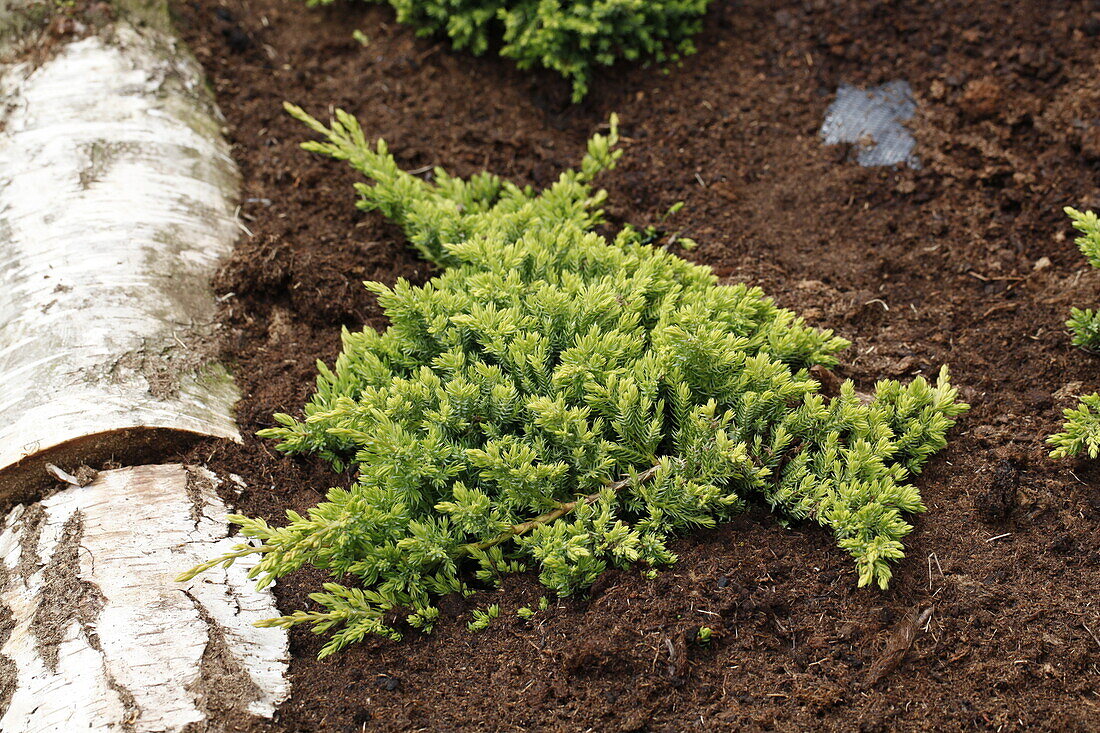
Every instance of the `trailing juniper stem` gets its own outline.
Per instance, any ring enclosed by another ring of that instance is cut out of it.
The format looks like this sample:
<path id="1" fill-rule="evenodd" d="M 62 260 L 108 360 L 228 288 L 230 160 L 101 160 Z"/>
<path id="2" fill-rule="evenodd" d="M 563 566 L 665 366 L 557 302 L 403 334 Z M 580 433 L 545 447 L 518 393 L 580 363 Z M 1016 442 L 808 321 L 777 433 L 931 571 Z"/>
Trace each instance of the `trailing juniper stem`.
<path id="1" fill-rule="evenodd" d="M 276 548 L 261 545 L 263 546 L 240 546 L 233 551 L 217 558 L 203 563 L 185 572 L 180 574 L 175 578 L 175 582 L 185 582 L 190 580 L 200 574 L 221 564 L 228 566 L 234 560 L 238 558 L 254 554 L 260 554 L 269 552 Z"/>
<path id="2" fill-rule="evenodd" d="M 462 555 L 468 555 L 475 551 L 482 551 L 501 544 L 517 536 L 523 535 L 538 526 L 548 524 L 567 514 L 583 503 L 592 504 L 599 498 L 600 493 L 595 493 L 584 498 L 570 502 L 561 503 L 553 510 L 521 524 L 514 525 L 507 531 L 490 540 L 477 543 L 470 543 L 459 548 L 458 553 Z M 639 483 L 647 481 L 655 475 L 660 466 L 654 466 L 636 475 L 636 479 L 629 478 L 608 484 L 606 486 L 616 492 L 631 485 L 635 479 Z"/>

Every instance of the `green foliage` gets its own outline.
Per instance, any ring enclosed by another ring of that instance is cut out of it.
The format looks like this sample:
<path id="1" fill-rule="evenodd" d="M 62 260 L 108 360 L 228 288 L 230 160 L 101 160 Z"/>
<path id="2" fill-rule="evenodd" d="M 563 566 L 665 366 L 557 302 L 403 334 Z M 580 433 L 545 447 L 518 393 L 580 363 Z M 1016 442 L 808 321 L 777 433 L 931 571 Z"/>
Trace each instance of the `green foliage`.
<path id="1" fill-rule="evenodd" d="M 452 177 L 439 166 L 432 170 L 432 183 L 400 170 L 382 139 L 370 146 L 357 120 L 339 109 L 329 128 L 290 103 L 284 105 L 288 113 L 323 136 L 325 140 L 302 143 L 303 149 L 346 161 L 375 185 L 355 184 L 360 196 L 359 209 L 378 211 L 404 229 L 409 242 L 423 257 L 440 266 L 455 266 L 462 263 L 462 257 L 448 248 L 443 243 L 462 243 L 493 227 L 510 226 L 499 235 L 515 240 L 529 220 L 538 216 L 584 231 L 590 230 L 601 223 L 606 192 L 592 190 L 590 183 L 599 172 L 613 167 L 623 152 L 614 148 L 618 141 L 617 119 L 612 116 L 609 135 L 596 135 L 588 142 L 587 151 L 578 170 L 564 171 L 553 186 L 537 195 L 531 187 L 521 188 L 490 173 L 480 173 L 467 180 Z M 539 208 L 530 207 L 537 198 Z"/>
<path id="2" fill-rule="evenodd" d="M 1074 307 L 1071 311 L 1071 318 L 1065 323 L 1073 332 L 1072 344 L 1090 351 L 1100 351 L 1100 313 L 1096 312 L 1091 309 L 1081 309 Z"/>
<path id="3" fill-rule="evenodd" d="M 1088 457 L 1094 459 L 1100 456 L 1100 393 L 1083 396 L 1077 408 L 1069 408 L 1064 411 L 1065 424 L 1062 432 L 1049 437 L 1047 442 L 1055 446 L 1051 454 L 1055 458 L 1077 456 L 1087 452 Z"/>
<path id="4" fill-rule="evenodd" d="M 698 629 L 696 636 L 696 640 L 699 644 L 704 645 L 709 644 L 715 634 L 710 627 L 703 626 Z"/>
<path id="5" fill-rule="evenodd" d="M 1070 216 L 1073 226 L 1082 234 L 1075 241 L 1079 248 L 1093 267 L 1100 268 L 1100 220 L 1094 212 L 1081 212 L 1067 206 L 1064 211 Z M 1073 308 L 1067 325 L 1074 333 L 1073 344 L 1091 351 L 1100 351 L 1100 314 L 1090 309 Z"/>
<path id="6" fill-rule="evenodd" d="M 500 614 L 500 609 L 498 605 L 493 604 L 483 611 L 478 609 L 473 610 L 472 615 L 474 619 L 467 624 L 468 629 L 475 632 L 484 630 L 491 624 L 492 620 L 498 618 Z"/>
<path id="7" fill-rule="evenodd" d="M 571 81 L 574 101 L 579 101 L 587 94 L 589 78 L 595 65 L 609 66 L 619 59 L 638 61 L 652 59 L 658 62 L 674 61 L 695 51 L 691 38 L 700 30 L 709 0 L 371 0 L 375 2 L 387 2 L 395 9 L 398 21 L 415 27 L 419 35 L 446 34 L 455 48 L 481 55 L 492 46 L 500 46 L 500 55 L 516 60 L 518 68 L 526 69 L 538 65 L 555 71 Z M 334 0 L 306 0 L 309 5 L 328 5 Z"/>
<path id="8" fill-rule="evenodd" d="M 1065 410 L 1063 431 L 1049 437 L 1047 442 L 1055 446 L 1050 456 L 1057 458 L 1086 454 L 1095 460 L 1100 454 L 1100 409 L 1100 395 L 1094 394 L 1083 398 L 1078 407 Z M 1091 265 L 1100 269 L 1100 220 L 1094 212 L 1081 212 L 1067 206 L 1064 211 L 1070 216 L 1073 226 L 1082 234 L 1075 241 Z M 1100 313 L 1089 309 L 1073 308 L 1066 324 L 1073 333 L 1072 344 L 1092 352 L 1100 351 Z"/>
<path id="9" fill-rule="evenodd" d="M 1093 267 L 1100 268 L 1100 219 L 1095 212 L 1081 212 L 1070 207 L 1065 207 L 1064 211 L 1071 218 L 1072 224 L 1082 235 L 1074 241 Z"/>
<path id="10" fill-rule="evenodd" d="M 698 246 L 695 240 L 682 236 L 680 232 L 670 232 L 663 228 L 667 221 L 683 208 L 685 202 L 679 201 L 672 205 L 661 218 L 657 225 L 649 225 L 640 230 L 628 224 L 624 227 L 619 236 L 632 243 L 646 245 L 661 246 L 665 251 L 677 245 L 687 252 Z"/>
<path id="11" fill-rule="evenodd" d="M 235 516 L 243 535 L 258 543 L 207 563 L 206 567 L 252 552 L 262 555 L 250 574 L 264 584 L 308 565 L 358 582 L 355 589 L 330 583 L 311 599 L 321 608 L 271 621 L 284 627 L 309 622 L 318 633 L 332 633 L 325 655 L 368 634 L 398 635 L 382 618 L 391 608 L 411 609 L 410 625 L 429 629 L 441 594 L 473 592 L 470 583 L 495 584 L 503 573 L 535 568 L 543 585 L 564 596 L 586 589 L 607 567 L 662 566 L 677 560 L 668 543 L 675 535 L 726 521 L 752 500 L 769 504 L 784 517 L 809 519 L 829 528 L 857 563 L 859 584 L 886 586 L 911 526 L 902 517 L 925 509 L 909 479 L 944 442 L 945 433 L 963 410 L 944 368 L 934 385 L 920 377 L 908 385 L 883 380 L 867 398 L 846 381 L 836 399 L 824 397 L 808 369 L 833 366 L 847 341 L 805 323 L 748 285 L 720 285 L 709 269 L 638 241 L 638 231 L 628 228 L 611 243 L 595 231 L 605 193 L 591 190 L 590 179 L 617 160 L 615 119 L 607 136 L 594 136 L 580 167 L 540 193 L 482 174 L 463 182 L 437 169 L 432 183 L 400 172 L 382 143 L 369 147 L 356 121 L 340 111 L 328 128 L 292 106 L 290 111 L 326 139 L 304 146 L 347 161 L 375 182 L 359 186 L 362 207 L 380 210 L 403 227 L 412 246 L 446 269 L 423 285 L 367 283 L 391 321 L 387 331 L 343 332 L 343 351 L 332 368 L 318 363 L 317 391 L 301 418 L 278 414 L 279 427 L 261 432 L 286 453 L 324 455 L 338 470 L 353 465 L 358 475 L 351 489 L 335 488 L 306 517 L 290 511 L 284 527 Z M 471 627 L 489 623 L 477 613 Z"/>

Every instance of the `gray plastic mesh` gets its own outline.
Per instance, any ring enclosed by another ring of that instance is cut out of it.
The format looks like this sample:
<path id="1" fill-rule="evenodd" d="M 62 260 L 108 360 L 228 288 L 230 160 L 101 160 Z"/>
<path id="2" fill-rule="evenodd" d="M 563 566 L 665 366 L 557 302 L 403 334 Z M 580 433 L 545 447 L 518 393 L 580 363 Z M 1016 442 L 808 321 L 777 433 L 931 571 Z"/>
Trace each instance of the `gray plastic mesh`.
<path id="1" fill-rule="evenodd" d="M 859 164 L 865 166 L 889 166 L 901 163 L 920 169 L 920 162 L 914 153 L 915 140 L 903 123 L 912 118 L 917 108 L 908 82 L 898 80 L 864 90 L 844 83 L 839 87 L 835 101 L 830 105 L 820 132 L 826 144 L 850 143 L 856 145 L 854 156 Z"/>

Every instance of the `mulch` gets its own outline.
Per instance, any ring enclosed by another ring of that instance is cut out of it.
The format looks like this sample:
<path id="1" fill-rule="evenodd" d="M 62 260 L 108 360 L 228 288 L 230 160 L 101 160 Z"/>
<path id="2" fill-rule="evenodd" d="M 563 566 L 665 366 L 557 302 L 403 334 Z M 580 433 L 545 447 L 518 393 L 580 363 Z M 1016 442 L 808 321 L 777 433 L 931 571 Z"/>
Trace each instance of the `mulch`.
<path id="1" fill-rule="evenodd" d="M 927 505 L 888 592 L 857 588 L 852 563 L 816 525 L 782 526 L 762 512 L 676 542 L 679 563 L 650 580 L 635 572 L 608 572 L 587 597 L 557 601 L 530 622 L 513 615 L 543 594 L 533 576 L 510 577 L 501 591 L 478 594 L 470 604 L 501 603 L 503 617 L 480 635 L 465 630 L 469 609 L 454 603 L 436 633 L 395 642 L 371 639 L 321 663 L 315 659 L 323 640 L 301 629 L 292 633 L 292 697 L 264 729 L 295 731 L 418 730 L 693 730 L 1096 729 L 1100 610 L 1100 469 L 1086 462 L 1050 460 L 1044 442 L 1075 395 L 1100 388 L 1100 361 L 1071 347 L 1064 324 L 1070 307 L 1100 303 L 1100 278 L 1077 252 L 1062 206 L 1100 208 L 1100 2 L 749 0 L 713 3 L 695 54 L 673 69 L 615 67 L 599 74 L 585 103 L 569 106 L 567 85 L 550 74 L 518 72 L 507 61 L 453 52 L 440 39 L 418 38 L 384 6 L 348 1 L 313 10 L 294 0 L 175 0 L 174 17 L 216 92 L 243 176 L 242 217 L 250 231 L 218 277 L 224 355 L 244 392 L 239 410 L 244 446 L 205 443 L 185 457 L 243 477 L 250 487 L 238 501 L 241 511 L 278 522 L 287 508 L 305 512 L 331 487 L 351 481 L 317 461 L 287 458 L 253 435 L 277 412 L 297 412 L 312 393 L 316 359 L 332 362 L 339 350 L 339 329 L 386 326 L 362 280 L 423 282 L 434 273 L 380 216 L 355 210 L 354 177 L 344 166 L 297 149 L 308 132 L 280 110 L 286 99 L 319 116 L 336 106 L 358 115 L 369 137 L 384 137 L 404 168 L 441 165 L 462 176 L 487 168 L 522 184 L 545 185 L 580 158 L 586 138 L 617 111 L 627 140 L 620 168 L 604 177 L 612 223 L 654 224 L 675 201 L 687 202 L 675 225 L 700 245 L 686 256 L 713 267 L 722 278 L 760 285 L 779 302 L 854 342 L 837 373 L 867 390 L 878 379 L 932 375 L 946 362 L 971 409 L 918 481 Z M 839 83 L 874 84 L 904 78 L 916 91 L 919 170 L 858 167 L 847 148 L 822 146 L 817 131 Z M 322 577 L 304 570 L 276 586 L 281 609 L 303 608 Z M 716 632 L 707 646 L 692 641 L 704 624 Z"/>

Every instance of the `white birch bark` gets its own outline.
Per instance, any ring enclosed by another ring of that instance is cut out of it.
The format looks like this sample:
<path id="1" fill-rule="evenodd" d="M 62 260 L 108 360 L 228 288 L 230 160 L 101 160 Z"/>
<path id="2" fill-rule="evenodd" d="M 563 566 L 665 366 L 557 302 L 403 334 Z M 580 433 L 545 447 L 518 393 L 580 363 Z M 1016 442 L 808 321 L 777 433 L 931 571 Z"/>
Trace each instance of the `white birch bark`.
<path id="1" fill-rule="evenodd" d="M 217 478 L 205 470 L 173 464 L 135 467 L 105 472 L 87 487 L 71 487 L 35 504 L 18 506 L 9 513 L 0 535 L 0 730 L 27 733 L 54 731 L 135 731 L 226 730 L 230 720 L 249 715 L 270 716 L 289 691 L 285 678 L 288 651 L 286 630 L 253 627 L 254 621 L 278 615 L 270 591 L 258 591 L 246 577 L 249 562 L 211 571 L 185 584 L 173 582 L 175 574 L 228 550 L 240 540 L 227 537 L 226 508 L 214 491 Z"/>
<path id="2" fill-rule="evenodd" d="M 240 229 L 234 213 L 239 178 L 221 134 L 221 123 L 196 62 L 173 40 L 151 30 L 140 34 L 121 22 L 115 29 L 68 44 L 38 66 L 26 63 L 0 69 L 0 326 L 0 502 L 27 498 L 48 479 L 42 467 L 47 460 L 72 470 L 80 461 L 94 462 L 113 457 L 124 463 L 152 460 L 170 444 L 206 435 L 240 440 L 231 410 L 237 394 L 230 376 L 213 358 L 215 302 L 208 283 L 220 259 L 229 253 Z"/>

